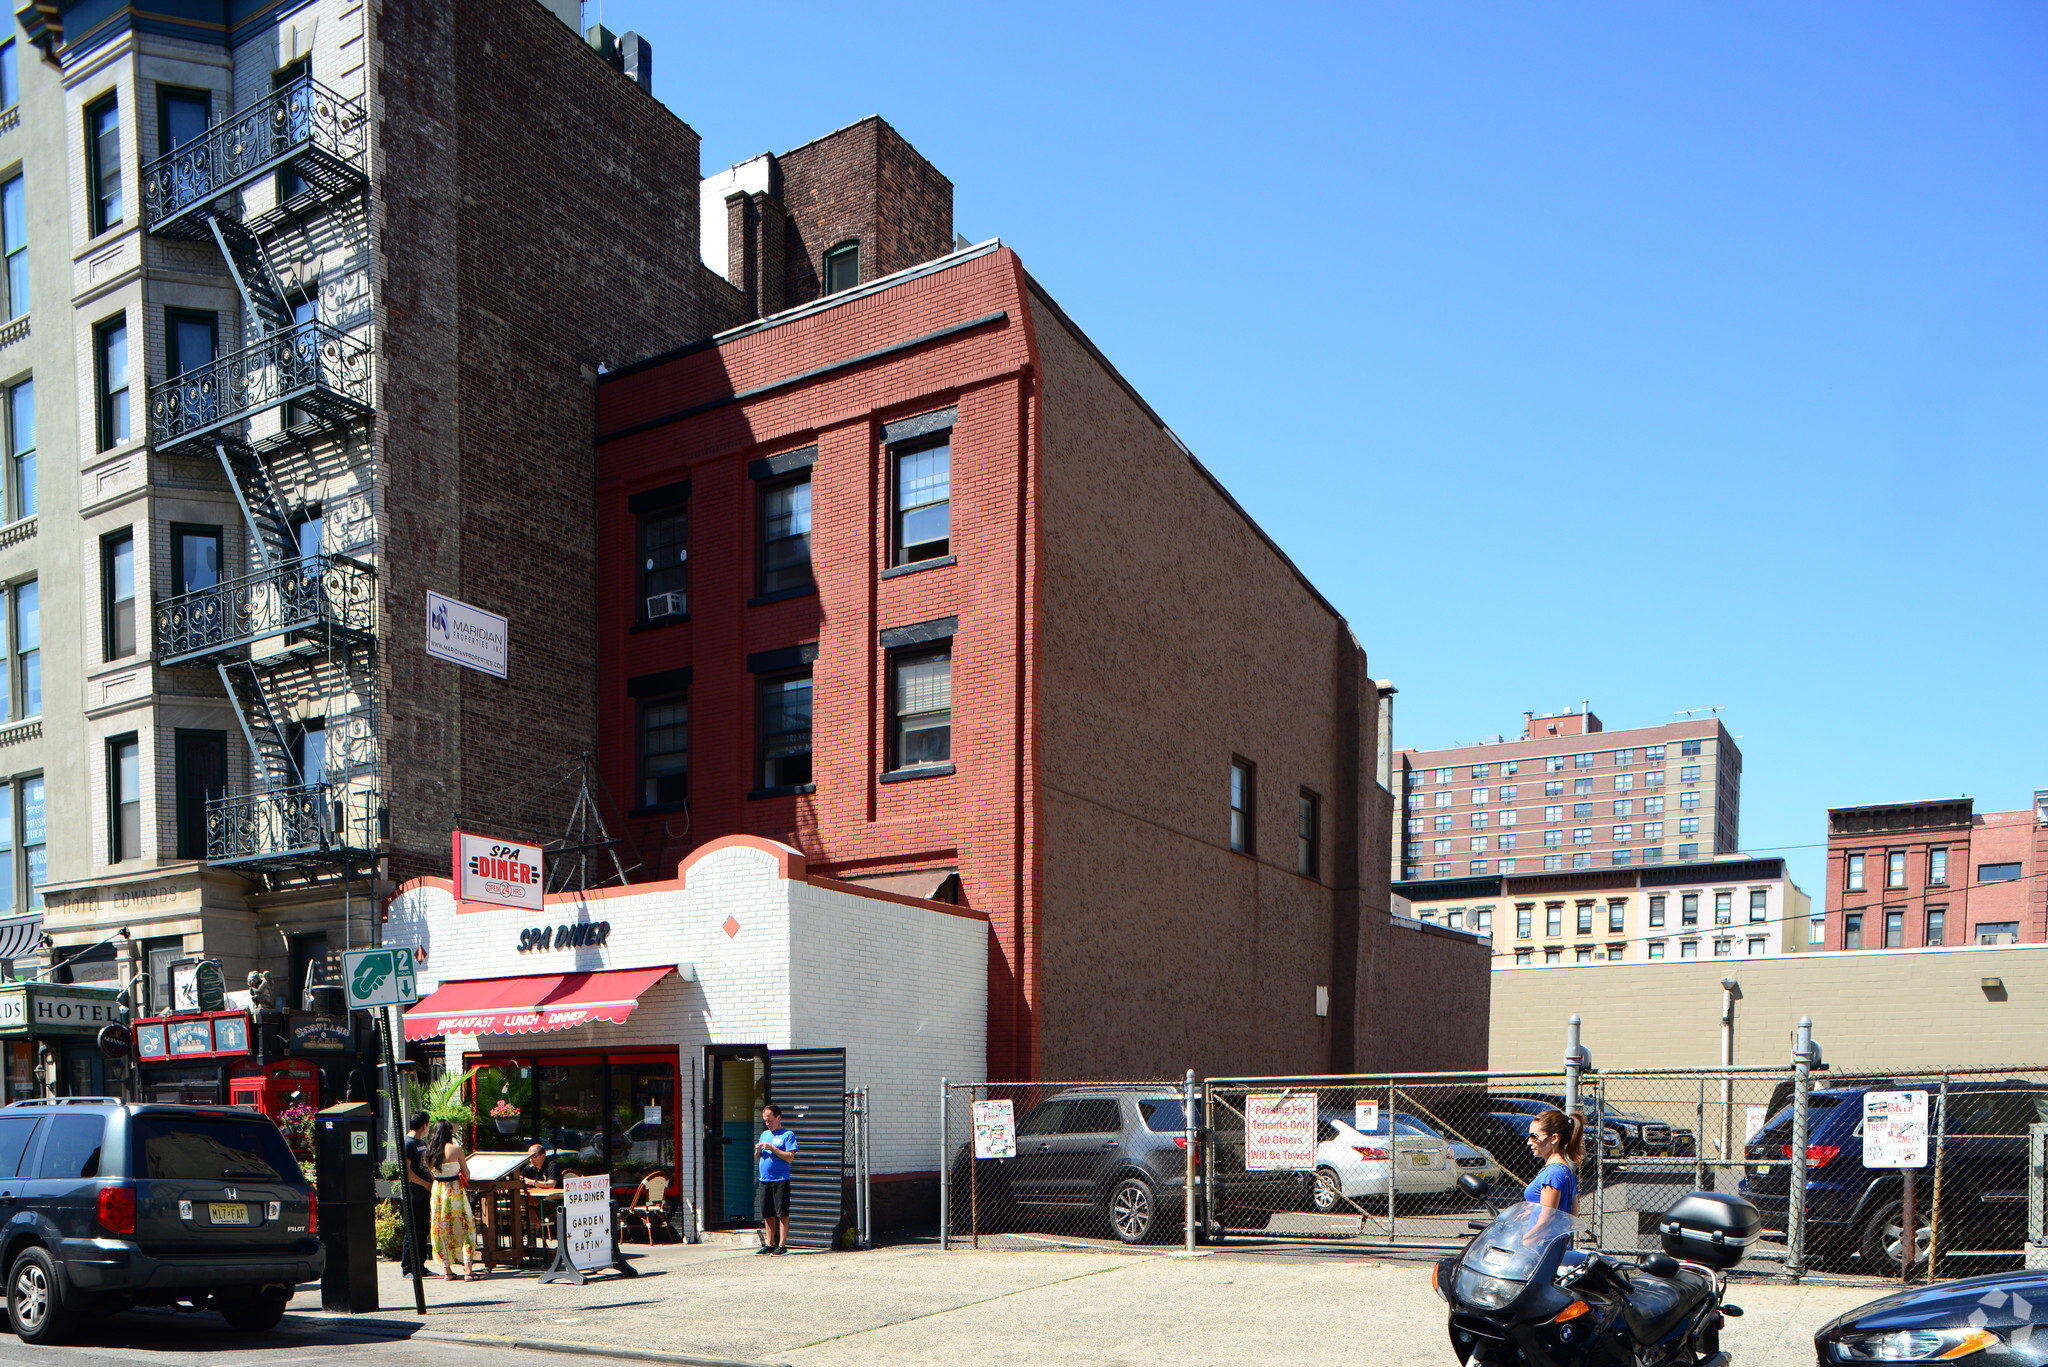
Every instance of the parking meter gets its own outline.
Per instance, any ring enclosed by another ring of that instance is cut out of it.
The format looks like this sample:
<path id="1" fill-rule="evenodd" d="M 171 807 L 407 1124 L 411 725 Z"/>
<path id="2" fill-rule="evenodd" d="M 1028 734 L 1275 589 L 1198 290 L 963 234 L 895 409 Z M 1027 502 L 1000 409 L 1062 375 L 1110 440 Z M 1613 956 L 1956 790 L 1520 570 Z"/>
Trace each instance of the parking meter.
<path id="1" fill-rule="evenodd" d="M 319 1212 L 319 1235 L 327 1253 L 321 1288 L 322 1308 L 330 1312 L 363 1313 L 378 1310 L 375 1226 L 375 1183 L 377 1164 L 374 1148 L 374 1109 L 365 1102 L 335 1104 L 315 1114 L 314 1144 Z"/>

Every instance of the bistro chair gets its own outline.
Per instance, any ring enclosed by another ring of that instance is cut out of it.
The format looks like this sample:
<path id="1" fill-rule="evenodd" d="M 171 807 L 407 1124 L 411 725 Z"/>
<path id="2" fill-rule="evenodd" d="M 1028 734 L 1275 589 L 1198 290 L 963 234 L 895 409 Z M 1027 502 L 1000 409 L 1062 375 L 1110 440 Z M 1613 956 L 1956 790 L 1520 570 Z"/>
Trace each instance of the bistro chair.
<path id="1" fill-rule="evenodd" d="M 665 1171 L 657 1169 L 648 1173 L 639 1184 L 628 1203 L 619 1209 L 618 1214 L 622 1224 L 635 1220 L 641 1222 L 648 1245 L 656 1243 L 654 1229 L 657 1223 L 673 1232 L 669 1224 L 665 1198 L 671 1180 Z"/>

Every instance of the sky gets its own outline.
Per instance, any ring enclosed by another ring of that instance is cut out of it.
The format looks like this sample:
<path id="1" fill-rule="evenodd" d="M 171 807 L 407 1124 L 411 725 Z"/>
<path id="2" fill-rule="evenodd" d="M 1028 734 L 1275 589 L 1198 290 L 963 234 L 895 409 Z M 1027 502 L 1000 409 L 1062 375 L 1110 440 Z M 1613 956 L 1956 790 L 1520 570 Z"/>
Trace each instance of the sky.
<path id="1" fill-rule="evenodd" d="M 954 182 L 959 231 L 1004 241 L 1347 618 L 1379 675 L 1398 685 L 1395 744 L 1426 749 L 1517 732 L 1521 714 L 1591 703 L 1608 727 L 1654 725 L 1715 706 L 1744 753 L 1743 846 L 1782 853 L 1817 895 L 1828 806 L 1972 795 L 1981 811 L 2023 808 L 2048 780 L 2048 470 L 2048 5 L 2036 0 L 1668 4 L 1510 3 L 874 5 L 682 6 L 670 0 L 603 0 L 602 23 L 653 43 L 656 95 L 702 135 L 705 173 L 880 113 Z"/>

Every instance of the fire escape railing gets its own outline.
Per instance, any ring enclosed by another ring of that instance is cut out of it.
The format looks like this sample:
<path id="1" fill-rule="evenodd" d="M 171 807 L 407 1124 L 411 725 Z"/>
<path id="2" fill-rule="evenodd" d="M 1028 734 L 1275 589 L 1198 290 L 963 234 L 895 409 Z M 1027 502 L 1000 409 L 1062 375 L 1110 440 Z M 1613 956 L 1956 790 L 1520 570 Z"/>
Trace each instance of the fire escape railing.
<path id="1" fill-rule="evenodd" d="M 368 789 L 339 789 L 323 781 L 209 800 L 206 805 L 207 859 L 216 866 L 257 865 L 273 871 L 299 866 L 318 867 L 344 860 L 373 858 L 384 831 L 379 795 Z"/>
<path id="2" fill-rule="evenodd" d="M 166 453 L 273 408 L 291 403 L 332 422 L 345 422 L 370 412 L 373 398 L 373 359 L 371 346 L 324 322 L 308 321 L 149 388 L 150 444 Z"/>
<path id="3" fill-rule="evenodd" d="M 195 138 L 146 163 L 143 168 L 143 225 L 148 232 L 164 236 L 204 237 L 207 231 L 196 211 L 272 172 L 289 169 L 298 183 L 279 191 L 294 200 L 316 201 L 349 192 L 363 184 L 368 122 L 360 105 L 303 76 L 266 95 Z"/>
<path id="4" fill-rule="evenodd" d="M 369 566 L 341 555 L 308 556 L 160 601 L 155 608 L 154 635 L 159 665 L 200 665 L 264 639 L 283 636 L 369 635 L 374 629 L 375 571 Z"/>

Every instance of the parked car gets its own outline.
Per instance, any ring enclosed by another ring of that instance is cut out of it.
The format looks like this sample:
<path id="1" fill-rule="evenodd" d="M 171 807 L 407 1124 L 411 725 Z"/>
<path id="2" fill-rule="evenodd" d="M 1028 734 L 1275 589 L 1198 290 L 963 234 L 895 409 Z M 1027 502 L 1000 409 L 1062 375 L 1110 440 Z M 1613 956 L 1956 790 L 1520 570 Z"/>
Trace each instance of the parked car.
<path id="1" fill-rule="evenodd" d="M 1450 1147 L 1454 1164 L 1460 1176 L 1470 1174 L 1490 1186 L 1505 1177 L 1505 1169 L 1489 1150 L 1463 1141 L 1445 1133 L 1441 1127 L 1422 1117 L 1401 1111 L 1396 1117 L 1400 1122 L 1414 1127 L 1421 1132 L 1444 1140 Z"/>
<path id="2" fill-rule="evenodd" d="M 1541 1166 L 1532 1155 L 1527 1140 L 1529 1112 L 1496 1110 L 1499 1099 L 1483 1093 L 1457 1093 L 1433 1103 L 1427 1118 L 1447 1134 L 1478 1147 L 1497 1160 L 1508 1178 L 1525 1182 L 1533 1178 Z"/>
<path id="3" fill-rule="evenodd" d="M 0 1110 L 0 1266 L 4 1271 L 8 1325 L 24 1343 L 59 1343 L 86 1320 L 133 1306 L 183 1303 L 217 1309 L 236 1330 L 260 1331 L 277 1325 L 297 1284 L 320 1277 L 324 1264 L 314 1194 L 277 1127 L 262 1114 L 239 1108 L 127 1103 L 103 1097 L 14 1102 Z"/>
<path id="4" fill-rule="evenodd" d="M 1526 1119 L 1554 1109 L 1562 1110 L 1562 1099 L 1522 1096 L 1494 1096 L 1490 1099 L 1498 1113 L 1517 1114 L 1524 1117 L 1523 1126 L 1526 1134 Z M 1619 1130 L 1611 1124 L 1603 1127 L 1599 1139 L 1600 1145 L 1612 1161 L 1614 1157 L 1625 1153 L 1625 1143 Z M 1586 1142 L 1589 1155 L 1595 1141 L 1590 1112 L 1590 1103 L 1587 1103 L 1588 1119 Z"/>
<path id="5" fill-rule="evenodd" d="M 1603 1146 L 1609 1160 L 1642 1157 L 1692 1157 L 1695 1151 L 1696 1137 L 1690 1129 L 1637 1113 L 1622 1111 L 1602 1100 L 1582 1097 L 1581 1107 L 1589 1125 L 1588 1142 L 1594 1137 L 1591 1128 L 1596 1123 L 1601 1126 Z M 1516 1094 L 1505 1099 L 1515 1102 L 1517 1110 L 1564 1109 L 1564 1095 L 1531 1092 Z"/>
<path id="6" fill-rule="evenodd" d="M 968 1163 L 977 1163 L 973 1180 L 984 1229 L 995 1228 L 1013 1215 L 1099 1217 L 1119 1240 L 1134 1244 L 1172 1237 L 1180 1233 L 1186 1173 L 1185 1118 L 1181 1097 L 1132 1088 L 1100 1087 L 1062 1090 L 1018 1116 L 1014 1158 L 971 1160 L 971 1146 L 962 1143 L 952 1159 L 952 1191 L 969 1192 Z M 1242 1119 L 1219 1106 L 1206 1148 L 1215 1171 L 1197 1174 L 1197 1182 L 1214 1181 L 1213 1201 L 1224 1224 L 1242 1223 L 1228 1212 L 1249 1209 L 1267 1213 L 1293 1207 L 1299 1188 L 1299 1176 L 1292 1171 L 1246 1172 Z M 960 1196 L 953 1197 L 952 1218 L 959 1223 L 968 1216 Z"/>
<path id="7" fill-rule="evenodd" d="M 1815 1333 L 1816 1358 L 1821 1367 L 1882 1361 L 1953 1360 L 1989 1367 L 2048 1364 L 2048 1274 L 2034 1270 L 1999 1273 L 1896 1291 L 1836 1317 Z"/>
<path id="8" fill-rule="evenodd" d="M 1359 1130 L 1352 1114 L 1327 1110 L 1319 1116 L 1316 1164 L 1307 1196 L 1310 1208 L 1322 1213 L 1344 1213 L 1376 1198 L 1379 1204 L 1365 1209 L 1384 1211 L 1390 1183 L 1395 1198 L 1441 1196 L 1454 1190 L 1459 1172 L 1447 1140 L 1396 1115 L 1389 1134 L 1388 1116 L 1382 1111 L 1375 1130 Z"/>
<path id="9" fill-rule="evenodd" d="M 2048 1120 L 2048 1086 L 2016 1080 L 1952 1083 L 1948 1095 L 1942 1183 L 1942 1242 L 1946 1249 L 2019 1251 L 2025 1239 L 2028 1127 Z M 1905 1239 L 1902 1178 L 1898 1169 L 1866 1169 L 1862 1164 L 1863 1102 L 1868 1092 L 1899 1090 L 1894 1083 L 1815 1091 L 1809 1098 L 1806 1214 L 1809 1252 L 1821 1260 L 1859 1258 L 1865 1270 L 1888 1276 L 1899 1276 Z M 1773 1229 L 1784 1230 L 1787 1221 L 1793 1112 L 1789 1106 L 1770 1118 L 1744 1149 L 1748 1167 L 1740 1187 Z M 1915 1250 L 1923 1253 L 1929 1243 L 1930 1183 L 1922 1186 L 1914 1223 Z"/>

